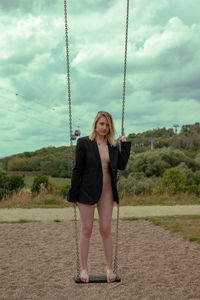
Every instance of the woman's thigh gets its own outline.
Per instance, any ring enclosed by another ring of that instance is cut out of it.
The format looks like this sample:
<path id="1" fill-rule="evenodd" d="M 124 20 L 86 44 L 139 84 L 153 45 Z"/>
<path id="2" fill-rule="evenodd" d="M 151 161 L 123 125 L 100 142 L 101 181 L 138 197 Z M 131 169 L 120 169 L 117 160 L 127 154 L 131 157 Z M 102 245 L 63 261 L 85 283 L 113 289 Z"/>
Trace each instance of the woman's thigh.
<path id="1" fill-rule="evenodd" d="M 90 205 L 79 203 L 78 204 L 78 205 L 80 216 L 81 225 L 85 227 L 91 227 L 93 225 L 94 215 L 95 206 L 94 205 Z"/>
<path id="2" fill-rule="evenodd" d="M 112 191 L 108 190 L 108 191 L 103 193 L 100 198 L 97 204 L 97 206 L 99 217 L 99 221 L 100 225 L 103 224 L 105 225 L 103 226 L 109 225 L 111 224 L 113 208 L 113 202 L 114 204 L 113 198 Z"/>

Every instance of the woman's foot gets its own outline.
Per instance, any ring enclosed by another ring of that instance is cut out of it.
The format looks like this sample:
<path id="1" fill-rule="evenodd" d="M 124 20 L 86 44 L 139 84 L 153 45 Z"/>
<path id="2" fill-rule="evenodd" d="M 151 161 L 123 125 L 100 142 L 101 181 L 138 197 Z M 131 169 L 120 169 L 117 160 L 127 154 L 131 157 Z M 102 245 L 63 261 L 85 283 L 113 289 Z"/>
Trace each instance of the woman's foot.
<path id="1" fill-rule="evenodd" d="M 86 282 L 86 284 L 89 280 L 89 278 L 88 271 L 85 269 L 83 269 L 80 274 L 80 279 L 82 282 Z"/>
<path id="2" fill-rule="evenodd" d="M 113 282 L 114 282 L 116 278 L 116 274 L 114 274 L 112 269 L 108 269 L 107 272 L 107 281 L 108 283 Z"/>

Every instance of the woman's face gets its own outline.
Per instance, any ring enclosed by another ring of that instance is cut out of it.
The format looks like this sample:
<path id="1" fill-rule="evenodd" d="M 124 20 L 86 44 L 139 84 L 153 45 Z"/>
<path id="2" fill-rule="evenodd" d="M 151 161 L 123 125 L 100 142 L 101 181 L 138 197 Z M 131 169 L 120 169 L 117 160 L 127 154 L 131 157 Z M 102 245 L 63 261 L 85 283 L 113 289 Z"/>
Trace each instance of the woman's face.
<path id="1" fill-rule="evenodd" d="M 109 133 L 109 125 L 106 118 L 103 115 L 98 121 L 96 124 L 96 133 L 101 136 L 104 137 Z"/>

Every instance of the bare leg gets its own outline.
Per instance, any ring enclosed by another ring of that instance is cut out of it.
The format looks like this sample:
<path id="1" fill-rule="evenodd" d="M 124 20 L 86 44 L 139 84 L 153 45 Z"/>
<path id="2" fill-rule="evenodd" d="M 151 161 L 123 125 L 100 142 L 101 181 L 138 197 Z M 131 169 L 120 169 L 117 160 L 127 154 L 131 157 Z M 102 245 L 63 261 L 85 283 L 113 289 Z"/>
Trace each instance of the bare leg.
<path id="1" fill-rule="evenodd" d="M 101 197 L 98 202 L 97 206 L 99 217 L 99 229 L 102 239 L 104 251 L 105 256 L 107 265 L 107 282 L 111 282 L 115 280 L 116 276 L 113 272 L 112 267 L 113 249 L 113 245 L 111 233 L 111 224 L 112 218 L 113 204 L 113 200 L 112 193 L 108 191 L 107 193 L 101 195 Z"/>
<path id="2" fill-rule="evenodd" d="M 94 214 L 95 205 L 88 205 L 80 203 L 78 203 L 79 210 L 80 214 L 81 227 L 80 240 L 80 250 L 81 270 L 80 279 L 84 282 L 88 282 L 89 278 L 88 273 L 88 269 L 87 265 L 89 248 L 89 244 L 93 226 Z"/>

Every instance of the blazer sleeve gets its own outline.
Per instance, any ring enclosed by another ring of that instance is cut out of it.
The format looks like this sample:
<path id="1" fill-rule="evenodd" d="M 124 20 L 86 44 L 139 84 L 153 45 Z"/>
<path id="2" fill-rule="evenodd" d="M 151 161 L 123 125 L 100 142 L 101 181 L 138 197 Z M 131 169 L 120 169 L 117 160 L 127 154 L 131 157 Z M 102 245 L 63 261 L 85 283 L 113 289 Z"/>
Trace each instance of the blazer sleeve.
<path id="1" fill-rule="evenodd" d="M 70 202 L 77 202 L 78 200 L 80 189 L 80 185 L 83 173 L 84 167 L 84 163 L 85 151 L 83 141 L 80 139 L 78 139 L 75 152 L 75 163 L 73 168 L 72 171 L 71 181 L 71 185 L 68 192 L 67 199 Z"/>
<path id="2" fill-rule="evenodd" d="M 120 151 L 118 146 L 118 168 L 119 170 L 123 170 L 125 169 L 130 155 L 131 143 L 130 141 L 125 141 L 121 143 L 121 151 Z"/>

